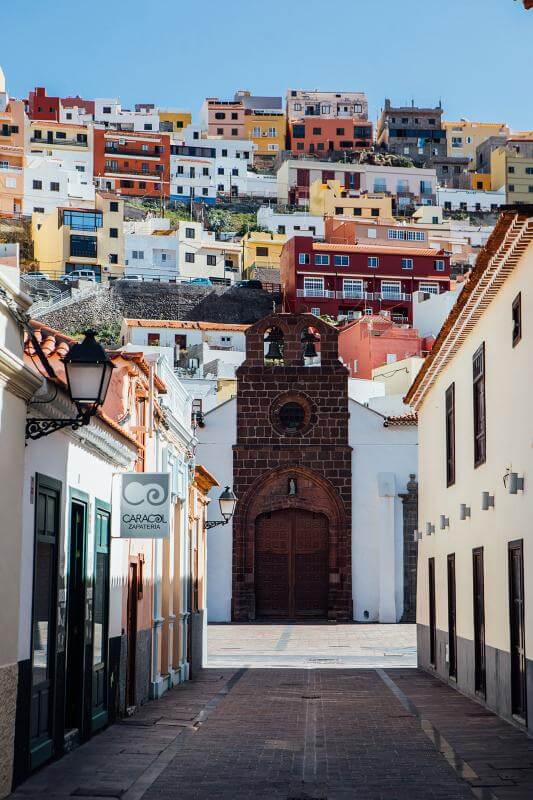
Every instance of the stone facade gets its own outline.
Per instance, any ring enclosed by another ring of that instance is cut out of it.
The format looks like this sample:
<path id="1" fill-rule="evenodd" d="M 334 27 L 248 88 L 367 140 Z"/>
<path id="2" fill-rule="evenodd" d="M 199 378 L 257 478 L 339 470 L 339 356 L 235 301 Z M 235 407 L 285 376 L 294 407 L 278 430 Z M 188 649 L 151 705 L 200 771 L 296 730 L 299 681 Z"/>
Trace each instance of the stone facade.
<path id="1" fill-rule="evenodd" d="M 411 474 L 406 493 L 401 495 L 403 506 L 403 561 L 404 583 L 404 610 L 401 622 L 406 623 L 416 623 L 416 598 L 417 576 L 418 542 L 414 540 L 414 533 L 417 527 L 418 511 L 418 485 L 415 474 Z"/>
<path id="2" fill-rule="evenodd" d="M 11 789 L 14 748 L 14 724 L 16 708 L 18 672 L 17 664 L 0 667 L 0 696 L 2 700 L 0 711 L 0 798 L 8 795 Z"/>
<path id="3" fill-rule="evenodd" d="M 338 360 L 337 331 L 312 315 L 277 314 L 267 317 L 247 330 L 247 358 L 237 371 L 237 440 L 234 449 L 234 490 L 239 499 L 233 523 L 233 565 L 232 616 L 235 621 L 255 620 L 255 573 L 254 548 L 256 521 L 260 515 L 282 510 L 300 509 L 326 516 L 328 525 L 328 588 L 327 615 L 330 619 L 348 621 L 352 619 L 351 562 L 351 449 L 348 443 L 348 371 Z M 320 365 L 306 366 L 304 362 L 302 334 L 309 328 L 320 336 Z M 283 360 L 270 364 L 265 358 L 265 334 L 275 328 L 282 336 Z M 289 404 L 298 405 L 303 416 L 299 430 L 284 429 L 281 410 Z"/>

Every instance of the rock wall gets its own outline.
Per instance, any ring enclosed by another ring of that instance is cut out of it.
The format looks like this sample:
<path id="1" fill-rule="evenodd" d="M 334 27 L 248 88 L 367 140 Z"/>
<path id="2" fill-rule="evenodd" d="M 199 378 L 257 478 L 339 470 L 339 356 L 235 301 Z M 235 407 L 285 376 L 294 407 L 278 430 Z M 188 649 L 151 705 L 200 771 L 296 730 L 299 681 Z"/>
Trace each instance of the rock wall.
<path id="1" fill-rule="evenodd" d="M 104 327 L 110 328 L 119 324 L 124 317 L 135 318 L 205 321 L 246 324 L 255 322 L 270 313 L 279 297 L 258 289 L 189 286 L 176 284 L 138 283 L 126 281 L 118 281 L 101 288 L 97 295 L 84 299 L 67 307 L 41 314 L 39 320 L 66 333 L 77 333 L 89 328 L 99 330 Z"/>

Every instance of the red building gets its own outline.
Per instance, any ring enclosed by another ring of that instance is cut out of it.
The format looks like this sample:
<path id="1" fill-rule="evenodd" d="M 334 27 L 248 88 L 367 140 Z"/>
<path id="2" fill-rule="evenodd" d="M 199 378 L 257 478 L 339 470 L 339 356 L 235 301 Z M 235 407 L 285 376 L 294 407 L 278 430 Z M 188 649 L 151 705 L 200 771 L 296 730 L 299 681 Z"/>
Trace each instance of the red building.
<path id="1" fill-rule="evenodd" d="M 55 97 L 47 96 L 45 87 L 36 87 L 34 90 L 29 92 L 27 103 L 27 112 L 30 119 L 35 120 L 44 120 L 59 121 L 59 115 L 60 97 Z"/>
<path id="2" fill-rule="evenodd" d="M 170 135 L 163 133 L 143 133 L 119 131 L 100 128 L 94 128 L 94 175 L 101 189 L 114 191 L 119 194 L 127 196 L 144 196 L 157 198 L 168 197 L 170 186 Z"/>
<path id="3" fill-rule="evenodd" d="M 346 325 L 339 332 L 338 342 L 339 346 L 339 356 L 350 371 L 351 378 L 372 379 L 372 370 L 390 362 L 412 357 L 426 357 L 435 340 L 431 337 L 421 337 L 414 328 L 396 324 L 388 317 L 380 316 L 367 316 Z"/>
<path id="4" fill-rule="evenodd" d="M 288 147 L 295 155 L 308 154 L 324 155 L 329 152 L 339 151 L 358 152 L 370 147 L 372 143 L 372 123 L 355 118 L 327 118 L 315 116 L 310 116 L 295 120 L 288 120 Z"/>
<path id="5" fill-rule="evenodd" d="M 314 240 L 310 237 L 298 236 L 289 240 L 284 246 L 281 257 L 281 280 L 284 292 L 284 304 L 287 311 L 351 319 L 370 314 L 385 314 L 397 323 L 412 324 L 412 296 L 414 292 L 439 293 L 450 289 L 450 257 L 443 251 L 429 248 L 380 244 L 337 243 Z"/>

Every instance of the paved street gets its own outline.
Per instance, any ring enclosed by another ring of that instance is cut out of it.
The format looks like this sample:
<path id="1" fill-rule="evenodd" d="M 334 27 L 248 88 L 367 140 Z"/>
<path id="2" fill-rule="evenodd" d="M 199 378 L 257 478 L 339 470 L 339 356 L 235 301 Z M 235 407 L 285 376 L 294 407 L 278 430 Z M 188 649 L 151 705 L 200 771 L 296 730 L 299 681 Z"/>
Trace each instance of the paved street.
<path id="1" fill-rule="evenodd" d="M 15 792 L 16 799 L 65 800 L 69 797 L 163 800 L 245 799 L 316 800 L 457 800 L 475 797 L 481 800 L 524 800 L 533 798 L 533 741 L 518 730 L 430 676 L 415 669 L 379 665 L 378 660 L 408 649 L 413 633 L 410 626 L 281 626 L 215 626 L 210 629 L 211 660 L 229 658 L 236 662 L 234 668 L 209 667 L 195 680 L 142 707 L 135 716 L 111 727 L 68 756 L 38 772 Z M 311 659 L 363 658 L 366 646 L 376 668 L 351 669 L 339 662 L 322 666 Z M 290 668 L 277 665 L 272 659 L 288 657 L 302 658 L 302 665 Z M 267 668 L 247 668 L 250 657 L 266 660 Z M 349 650 L 348 655 L 332 656 L 339 642 Z M 243 649 L 224 656 L 230 642 Z"/>
<path id="2" fill-rule="evenodd" d="M 297 667 L 315 668 L 321 665 L 334 668 L 351 667 L 416 667 L 416 625 L 381 625 L 283 624 L 244 625 L 211 625 L 209 629 L 209 665 L 220 667 Z"/>

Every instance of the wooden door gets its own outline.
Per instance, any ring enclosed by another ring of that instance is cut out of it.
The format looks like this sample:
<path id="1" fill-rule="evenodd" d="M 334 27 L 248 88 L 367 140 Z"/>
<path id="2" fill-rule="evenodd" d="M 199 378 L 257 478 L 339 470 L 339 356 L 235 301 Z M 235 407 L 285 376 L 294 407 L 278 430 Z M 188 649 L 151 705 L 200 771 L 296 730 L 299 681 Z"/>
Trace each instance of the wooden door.
<path id="1" fill-rule="evenodd" d="M 447 560 L 448 594 L 448 651 L 449 677 L 457 678 L 457 648 L 456 625 L 456 582 L 455 559 L 455 554 L 449 554 Z"/>
<path id="2" fill-rule="evenodd" d="M 56 651 L 58 551 L 60 524 L 60 483 L 38 475 L 35 502 L 35 540 L 32 619 L 32 678 L 30 712 L 30 761 L 32 769 L 38 766 L 53 755 L 53 716 Z"/>
<path id="3" fill-rule="evenodd" d="M 428 584 L 429 612 L 429 624 L 430 646 L 430 664 L 435 667 L 436 665 L 436 611 L 435 588 L 435 562 L 434 558 L 430 558 L 428 562 Z"/>
<path id="4" fill-rule="evenodd" d="M 477 548 L 473 550 L 473 604 L 474 626 L 474 647 L 475 669 L 475 691 L 483 695 L 486 693 L 486 669 L 485 646 L 485 619 L 484 596 L 484 579 L 483 548 Z"/>
<path id="5" fill-rule="evenodd" d="M 328 602 L 328 522 L 325 516 L 298 509 L 290 509 L 262 515 L 257 519 L 255 542 L 255 578 L 256 616 L 261 617 L 306 618 L 327 616 Z"/>
<path id="6" fill-rule="evenodd" d="M 509 542 L 509 594 L 510 628 L 511 676 L 512 714 L 525 723 L 527 715 L 526 674 L 524 613 L 523 541 Z"/>
<path id="7" fill-rule="evenodd" d="M 136 653 L 137 631 L 137 612 L 139 584 L 139 565 L 137 560 L 130 562 L 129 567 L 127 610 L 127 671 L 126 684 L 127 706 L 134 706 L 136 701 Z"/>
<path id="8" fill-rule="evenodd" d="M 110 525 L 111 519 L 109 509 L 98 504 L 95 514 L 95 546 L 94 569 L 93 606 L 92 664 L 91 729 L 96 730 L 107 722 L 108 627 L 109 603 L 109 569 L 110 547 Z"/>

